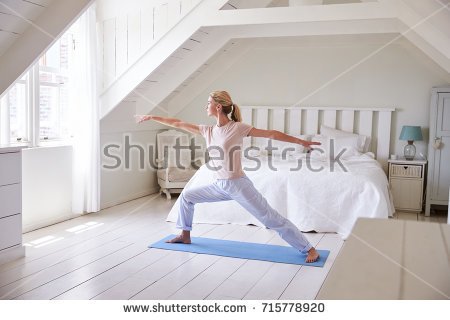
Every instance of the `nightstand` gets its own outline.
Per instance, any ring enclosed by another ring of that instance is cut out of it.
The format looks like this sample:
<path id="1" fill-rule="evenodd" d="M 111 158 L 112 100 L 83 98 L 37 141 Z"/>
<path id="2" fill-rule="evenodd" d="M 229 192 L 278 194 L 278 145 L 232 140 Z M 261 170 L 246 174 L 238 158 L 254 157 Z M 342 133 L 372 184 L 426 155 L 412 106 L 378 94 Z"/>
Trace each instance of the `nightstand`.
<path id="1" fill-rule="evenodd" d="M 424 198 L 424 179 L 426 172 L 426 168 L 427 160 L 406 160 L 403 158 L 396 160 L 388 160 L 388 166 L 389 182 L 393 197 L 394 207 L 398 210 L 421 212 Z"/>

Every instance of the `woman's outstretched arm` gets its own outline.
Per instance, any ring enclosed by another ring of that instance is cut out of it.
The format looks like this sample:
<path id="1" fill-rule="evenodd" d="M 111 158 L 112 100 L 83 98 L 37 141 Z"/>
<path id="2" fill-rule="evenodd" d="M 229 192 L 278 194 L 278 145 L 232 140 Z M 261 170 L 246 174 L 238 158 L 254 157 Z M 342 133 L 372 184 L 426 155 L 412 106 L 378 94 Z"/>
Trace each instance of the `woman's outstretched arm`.
<path id="1" fill-rule="evenodd" d="M 156 121 L 169 126 L 179 128 L 194 134 L 201 134 L 200 131 L 199 126 L 194 124 L 188 123 L 175 118 L 171 118 L 149 115 L 136 115 L 135 117 L 137 122 L 139 123 L 150 120 Z"/>
<path id="2" fill-rule="evenodd" d="M 283 141 L 293 143 L 300 144 L 308 148 L 313 145 L 320 145 L 320 143 L 318 142 L 312 142 L 300 139 L 286 134 L 276 130 L 266 130 L 262 129 L 252 128 L 249 133 L 248 136 L 257 137 L 263 137 L 275 140 Z"/>

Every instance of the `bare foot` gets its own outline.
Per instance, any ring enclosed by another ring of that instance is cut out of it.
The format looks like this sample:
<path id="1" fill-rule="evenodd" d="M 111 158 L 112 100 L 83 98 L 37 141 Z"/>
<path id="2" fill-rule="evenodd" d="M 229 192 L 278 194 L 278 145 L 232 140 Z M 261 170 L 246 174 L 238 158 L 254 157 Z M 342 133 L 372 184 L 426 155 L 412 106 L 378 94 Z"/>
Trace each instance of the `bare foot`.
<path id="1" fill-rule="evenodd" d="M 167 243 L 177 243 L 190 244 L 191 242 L 191 241 L 190 237 L 186 237 L 182 235 L 178 235 L 178 236 L 172 239 L 165 241 Z"/>
<path id="2" fill-rule="evenodd" d="M 316 262 L 319 258 L 319 254 L 315 248 L 313 246 L 308 252 L 308 254 L 305 261 L 307 263 L 311 263 Z"/>

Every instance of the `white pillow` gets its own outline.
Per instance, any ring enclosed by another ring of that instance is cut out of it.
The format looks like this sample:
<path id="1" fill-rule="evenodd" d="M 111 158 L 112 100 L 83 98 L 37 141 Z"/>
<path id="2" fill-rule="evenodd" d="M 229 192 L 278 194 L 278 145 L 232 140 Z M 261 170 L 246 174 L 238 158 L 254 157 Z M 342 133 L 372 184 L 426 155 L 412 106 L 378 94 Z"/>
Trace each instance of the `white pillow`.
<path id="1" fill-rule="evenodd" d="M 344 131 L 328 127 L 324 125 L 321 125 L 320 130 L 321 135 L 323 135 L 329 137 L 346 137 L 350 136 L 358 138 L 357 147 L 356 147 L 359 152 L 366 152 L 369 150 L 370 142 L 370 137 L 363 135 L 361 135 Z"/>
<path id="2" fill-rule="evenodd" d="M 355 155 L 359 155 L 360 153 L 358 150 L 358 145 L 360 141 L 357 136 L 328 137 L 323 135 L 316 135 L 311 138 L 311 141 L 320 142 L 321 145 L 312 146 L 313 150 L 310 156 L 317 158 L 330 158 L 331 156 L 336 157 L 343 151 L 344 151 L 340 158 L 344 159 Z M 333 147 L 333 150 L 330 148 Z M 333 153 L 330 152 L 333 151 Z"/>
<path id="3" fill-rule="evenodd" d="M 271 154 L 273 155 L 271 156 L 279 157 L 283 156 L 283 152 L 286 157 L 294 156 L 295 154 L 304 153 L 306 150 L 304 146 L 300 144 L 287 142 L 283 141 L 275 140 L 271 139 L 273 149 Z M 308 141 L 308 136 L 304 135 L 292 135 L 292 136 L 302 140 L 304 140 Z"/>

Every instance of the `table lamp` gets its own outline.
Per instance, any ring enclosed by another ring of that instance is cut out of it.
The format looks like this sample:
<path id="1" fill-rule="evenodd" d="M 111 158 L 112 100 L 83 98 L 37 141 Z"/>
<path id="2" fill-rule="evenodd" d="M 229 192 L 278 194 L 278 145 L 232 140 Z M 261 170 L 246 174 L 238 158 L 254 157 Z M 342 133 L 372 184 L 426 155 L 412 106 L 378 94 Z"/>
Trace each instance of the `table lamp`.
<path id="1" fill-rule="evenodd" d="M 415 156 L 416 150 L 416 149 L 413 143 L 415 141 L 419 141 L 423 140 L 423 138 L 420 126 L 403 126 L 402 129 L 399 139 L 402 140 L 407 140 L 408 144 L 404 147 L 404 156 L 406 160 L 413 160 Z"/>

